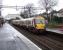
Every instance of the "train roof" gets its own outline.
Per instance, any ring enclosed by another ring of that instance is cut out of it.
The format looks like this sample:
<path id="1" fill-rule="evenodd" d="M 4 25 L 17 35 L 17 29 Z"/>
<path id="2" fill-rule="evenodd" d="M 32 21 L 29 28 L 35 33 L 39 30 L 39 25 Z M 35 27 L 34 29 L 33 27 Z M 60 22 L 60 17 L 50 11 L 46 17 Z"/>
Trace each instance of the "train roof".
<path id="1" fill-rule="evenodd" d="M 35 16 L 37 17 L 26 18 L 21 20 L 28 20 L 39 19 L 46 19 L 44 17 L 40 16 Z"/>
<path id="2" fill-rule="evenodd" d="M 23 19 L 25 18 L 18 20 L 14 20 L 17 21 L 21 21 L 32 20 L 36 18 L 36 19 L 40 18 L 38 19 L 44 19 L 44 17 L 40 16 L 35 17 L 27 18 Z"/>
<path id="3" fill-rule="evenodd" d="M 27 18 L 23 20 L 31 20 L 35 18 L 33 17 L 31 18 Z"/>

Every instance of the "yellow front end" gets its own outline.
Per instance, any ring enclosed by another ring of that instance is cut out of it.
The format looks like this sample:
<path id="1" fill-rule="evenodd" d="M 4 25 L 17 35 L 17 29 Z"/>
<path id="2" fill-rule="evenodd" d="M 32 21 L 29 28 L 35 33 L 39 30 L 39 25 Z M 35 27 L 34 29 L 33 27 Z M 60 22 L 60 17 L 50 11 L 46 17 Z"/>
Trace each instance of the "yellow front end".
<path id="1" fill-rule="evenodd" d="M 36 24 L 36 29 L 45 29 L 45 24 Z"/>
<path id="2" fill-rule="evenodd" d="M 45 18 L 40 16 L 37 16 L 35 19 L 35 28 L 38 30 L 45 30 L 45 25 L 46 27 L 45 22 Z"/>

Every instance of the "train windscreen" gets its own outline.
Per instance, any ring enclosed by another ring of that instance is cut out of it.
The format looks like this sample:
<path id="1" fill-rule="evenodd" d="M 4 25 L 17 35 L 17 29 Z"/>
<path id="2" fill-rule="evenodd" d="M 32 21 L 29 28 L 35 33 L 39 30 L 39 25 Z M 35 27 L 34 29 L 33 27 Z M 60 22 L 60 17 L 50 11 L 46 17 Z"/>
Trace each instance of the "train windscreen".
<path id="1" fill-rule="evenodd" d="M 45 20 L 43 19 L 35 19 L 35 23 L 38 24 L 42 24 L 40 23 L 44 24 L 45 22 Z"/>

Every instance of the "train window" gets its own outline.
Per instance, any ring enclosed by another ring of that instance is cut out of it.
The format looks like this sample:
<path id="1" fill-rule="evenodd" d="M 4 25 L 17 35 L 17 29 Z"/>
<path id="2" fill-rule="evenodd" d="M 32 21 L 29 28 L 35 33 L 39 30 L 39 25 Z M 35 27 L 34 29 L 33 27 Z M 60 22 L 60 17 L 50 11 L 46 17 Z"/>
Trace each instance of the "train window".
<path id="1" fill-rule="evenodd" d="M 45 20 L 43 19 L 35 19 L 35 23 L 39 23 L 40 25 L 40 23 L 44 24 L 45 22 Z"/>

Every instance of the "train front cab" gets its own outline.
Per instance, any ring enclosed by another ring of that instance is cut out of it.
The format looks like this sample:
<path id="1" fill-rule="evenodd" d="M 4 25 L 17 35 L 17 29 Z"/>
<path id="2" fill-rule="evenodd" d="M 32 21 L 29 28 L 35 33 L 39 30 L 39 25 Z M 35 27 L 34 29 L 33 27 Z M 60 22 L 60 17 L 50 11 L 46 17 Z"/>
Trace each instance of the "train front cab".
<path id="1" fill-rule="evenodd" d="M 45 19 L 43 17 L 39 17 L 34 19 L 34 23 L 35 31 L 44 32 L 46 30 Z"/>

